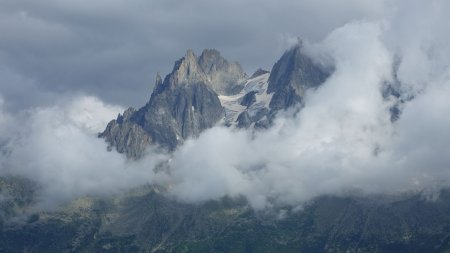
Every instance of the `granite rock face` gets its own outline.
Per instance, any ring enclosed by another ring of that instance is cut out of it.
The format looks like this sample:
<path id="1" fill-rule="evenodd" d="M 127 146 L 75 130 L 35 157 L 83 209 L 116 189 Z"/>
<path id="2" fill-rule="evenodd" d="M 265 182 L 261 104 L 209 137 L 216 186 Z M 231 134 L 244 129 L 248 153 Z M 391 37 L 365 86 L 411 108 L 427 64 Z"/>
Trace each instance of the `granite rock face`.
<path id="1" fill-rule="evenodd" d="M 192 50 L 188 50 L 185 56 L 176 62 L 171 73 L 162 80 L 158 73 L 154 90 L 148 103 L 138 110 L 128 109 L 125 113 L 109 123 L 104 132 L 99 135 L 109 143 L 110 148 L 115 147 L 118 152 L 125 153 L 128 157 L 137 158 L 141 156 L 148 145 L 155 144 L 171 151 L 188 138 L 198 136 L 203 130 L 213 127 L 224 115 L 224 111 L 217 94 L 227 94 L 237 90 L 242 89 L 239 84 L 245 80 L 246 75 L 240 66 L 235 63 L 228 63 L 217 50 L 209 49 L 202 52 L 201 57 L 196 56 Z"/>
<path id="2" fill-rule="evenodd" d="M 267 91 L 269 94 L 274 93 L 269 107 L 273 110 L 283 110 L 298 104 L 302 105 L 304 103 L 303 98 L 307 89 L 316 88 L 325 81 L 330 74 L 331 71 L 317 64 L 309 57 L 304 53 L 304 49 L 301 40 L 300 42 L 283 54 L 283 55 L 277 62 L 272 69 L 269 79 L 269 83 Z"/>

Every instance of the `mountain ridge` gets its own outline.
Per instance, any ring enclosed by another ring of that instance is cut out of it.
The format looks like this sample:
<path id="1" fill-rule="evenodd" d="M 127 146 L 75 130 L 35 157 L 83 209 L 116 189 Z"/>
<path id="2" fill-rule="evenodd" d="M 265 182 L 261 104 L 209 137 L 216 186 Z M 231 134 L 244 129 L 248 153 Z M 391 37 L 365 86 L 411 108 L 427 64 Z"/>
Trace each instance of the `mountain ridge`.
<path id="1" fill-rule="evenodd" d="M 201 132 L 216 125 L 222 124 L 229 127 L 264 129 L 269 128 L 278 111 L 302 104 L 305 90 L 315 88 L 325 81 L 330 72 L 315 64 L 310 57 L 303 53 L 303 46 L 301 42 L 286 51 L 270 72 L 259 69 L 249 78 L 238 63 L 230 63 L 221 56 L 220 52 L 214 49 L 205 49 L 198 58 L 191 49 L 187 49 L 186 55 L 175 62 L 171 73 L 165 76 L 164 81 L 159 74 L 156 75 L 155 86 L 148 103 L 139 109 L 132 112 L 128 111 L 126 118 L 121 115 L 109 123 L 104 132 L 98 135 L 107 141 L 109 150 L 115 149 L 120 153 L 125 153 L 128 158 L 138 159 L 143 156 L 146 148 L 151 145 L 156 145 L 168 150 L 173 151 L 188 138 L 197 138 Z M 246 105 L 241 104 L 250 98 Z"/>

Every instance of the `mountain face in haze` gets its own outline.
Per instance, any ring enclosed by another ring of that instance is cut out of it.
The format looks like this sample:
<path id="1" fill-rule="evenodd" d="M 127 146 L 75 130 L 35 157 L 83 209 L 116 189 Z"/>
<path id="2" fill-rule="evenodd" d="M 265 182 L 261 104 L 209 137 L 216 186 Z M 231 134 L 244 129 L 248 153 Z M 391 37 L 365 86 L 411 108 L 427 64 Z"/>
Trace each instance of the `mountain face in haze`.
<path id="1" fill-rule="evenodd" d="M 318 87 L 328 76 L 328 72 L 316 64 L 302 52 L 302 44 L 299 43 L 284 54 L 270 72 L 259 69 L 249 78 L 238 63 L 230 63 L 224 59 L 218 51 L 213 49 L 205 49 L 198 58 L 192 50 L 188 50 L 185 56 L 176 62 L 171 73 L 162 80 L 160 76 L 157 76 L 154 90 L 148 103 L 138 110 L 130 108 L 116 119 L 110 122 L 104 132 L 99 135 L 109 143 L 109 148 L 115 148 L 119 153 L 124 153 L 130 158 L 138 158 L 142 156 L 145 148 L 152 144 L 161 146 L 169 150 L 173 150 L 187 138 L 196 137 L 204 130 L 212 127 L 217 124 L 222 124 L 232 127 L 246 128 L 250 127 L 261 128 L 268 128 L 277 112 L 302 103 L 304 94 L 307 89 Z"/>

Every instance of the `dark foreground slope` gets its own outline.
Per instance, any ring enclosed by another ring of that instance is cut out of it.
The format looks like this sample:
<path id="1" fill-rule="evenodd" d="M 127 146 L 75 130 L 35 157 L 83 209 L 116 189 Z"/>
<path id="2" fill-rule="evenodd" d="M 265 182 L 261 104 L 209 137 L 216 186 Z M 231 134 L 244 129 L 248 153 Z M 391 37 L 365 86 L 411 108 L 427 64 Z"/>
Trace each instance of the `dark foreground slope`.
<path id="1" fill-rule="evenodd" d="M 394 252 L 450 252 L 450 191 L 444 191 L 437 200 L 427 201 L 417 195 L 392 198 L 387 197 L 367 198 L 355 198 L 321 197 L 304 206 L 301 210 L 294 211 L 289 208 L 257 212 L 253 211 L 243 199 L 224 199 L 198 204 L 183 204 L 165 197 L 160 189 L 153 187 L 144 187 L 126 195 L 108 199 L 79 199 L 59 211 L 22 216 L 22 220 L 10 220 L 1 222 L 0 243 L 0 252 Z"/>

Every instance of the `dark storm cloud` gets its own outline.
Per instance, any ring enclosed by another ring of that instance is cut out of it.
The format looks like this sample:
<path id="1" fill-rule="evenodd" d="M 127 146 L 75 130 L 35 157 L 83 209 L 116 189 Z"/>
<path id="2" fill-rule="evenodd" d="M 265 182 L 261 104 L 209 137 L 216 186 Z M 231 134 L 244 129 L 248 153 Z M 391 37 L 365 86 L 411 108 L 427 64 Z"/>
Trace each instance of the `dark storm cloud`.
<path id="1" fill-rule="evenodd" d="M 229 59 L 241 62 L 245 69 L 250 72 L 259 67 L 270 68 L 279 55 L 288 47 L 289 41 L 298 36 L 313 41 L 321 39 L 334 28 L 354 19 L 375 17 L 379 11 L 381 4 L 368 1 L 345 0 L 338 4 L 328 1 L 296 1 L 292 0 L 276 1 L 208 1 L 204 0 L 184 1 L 102 0 L 94 1 L 20 0 L 3 0 L 0 4 L 0 90 L 7 104 L 16 109 L 44 103 L 54 96 L 76 92 L 96 95 L 108 102 L 137 106 L 143 104 L 150 95 L 156 72 L 167 73 L 175 60 L 182 56 L 187 48 L 192 48 L 198 53 L 205 48 L 217 48 Z"/>

